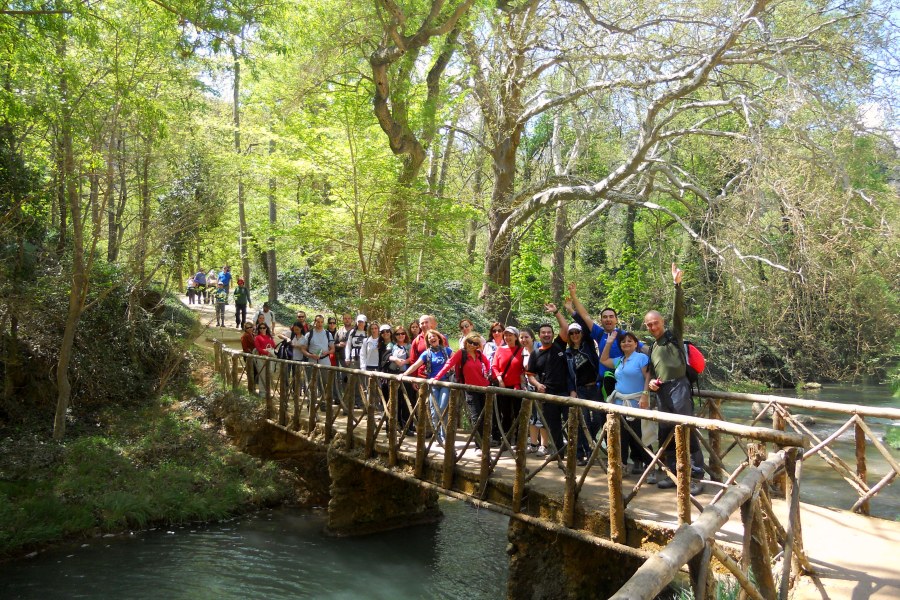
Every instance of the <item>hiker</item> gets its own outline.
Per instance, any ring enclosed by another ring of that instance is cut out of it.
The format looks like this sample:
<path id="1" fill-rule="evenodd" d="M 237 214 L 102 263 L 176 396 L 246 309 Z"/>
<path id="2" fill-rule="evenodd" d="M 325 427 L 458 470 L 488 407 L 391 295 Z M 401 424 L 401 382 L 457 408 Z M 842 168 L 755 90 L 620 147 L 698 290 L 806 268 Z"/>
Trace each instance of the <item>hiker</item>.
<path id="1" fill-rule="evenodd" d="M 601 402 L 601 392 L 597 385 L 597 377 L 599 361 L 593 339 L 588 338 L 580 324 L 574 321 L 568 326 L 569 344 L 566 352 L 570 367 L 570 373 L 574 374 L 577 397 L 581 399 Z M 592 440 L 595 440 L 600 431 L 605 420 L 599 417 L 605 412 L 582 408 L 582 415 Z M 584 467 L 593 450 L 582 428 L 578 428 L 577 464 Z"/>
<path id="2" fill-rule="evenodd" d="M 435 330 L 428 328 L 423 340 L 428 345 L 402 375 L 409 376 L 415 376 L 433 381 L 452 355 L 452 350 L 445 345 L 443 336 Z M 450 388 L 432 385 L 431 390 L 430 414 L 432 424 L 438 444 L 442 447 L 445 439 L 446 411 L 449 402 Z M 439 380 L 449 381 L 449 372 L 444 372 Z M 424 316 L 420 321 L 420 325 L 428 317 Z"/>
<path id="3" fill-rule="evenodd" d="M 552 302 L 544 305 L 546 313 L 555 315 L 560 327 L 560 333 L 554 337 L 554 329 L 550 323 L 542 323 L 539 329 L 540 346 L 529 359 L 527 377 L 537 392 L 561 396 L 577 397 L 575 382 L 570 375 L 566 353 L 569 327 L 564 316 Z M 568 418 L 568 407 L 555 402 L 544 402 L 542 407 L 544 422 L 555 447 L 554 455 L 560 460 L 564 449 L 562 422 Z"/>
<path id="4" fill-rule="evenodd" d="M 673 262 L 671 268 L 675 291 L 675 302 L 672 328 L 667 330 L 664 318 L 658 311 L 652 310 L 645 315 L 644 324 L 655 339 L 650 348 L 650 371 L 652 379 L 649 383 L 649 390 L 656 392 L 660 411 L 689 416 L 693 415 L 693 401 L 689 382 L 686 376 L 686 361 L 683 348 L 684 330 L 684 299 L 681 284 L 684 272 Z M 693 496 L 702 493 L 703 457 L 696 431 L 691 429 L 690 436 L 691 482 L 690 491 Z M 667 466 L 674 472 L 676 467 L 675 440 L 666 447 L 664 459 Z M 676 425 L 660 422 L 658 438 L 661 448 Z M 674 488 L 676 483 L 664 475 L 656 484 L 660 489 Z"/>
<path id="5" fill-rule="evenodd" d="M 503 345 L 497 348 L 490 362 L 491 368 L 492 384 L 502 388 L 518 390 L 522 389 L 522 384 L 524 377 L 522 346 L 519 340 L 519 330 L 512 326 L 507 326 L 502 333 Z M 501 442 L 500 430 L 506 435 L 512 450 L 515 446 L 515 440 L 512 438 L 522 403 L 521 399 L 503 394 L 498 394 L 496 400 L 498 407 L 499 420 L 497 434 L 497 439 Z"/>
<path id="6" fill-rule="evenodd" d="M 276 320 L 268 302 L 264 302 L 262 309 L 257 312 L 254 318 L 254 323 L 258 324 L 260 320 L 262 316 L 270 331 L 274 331 L 275 322 Z"/>
<path id="7" fill-rule="evenodd" d="M 631 332 L 626 332 L 620 336 L 615 330 L 609 334 L 600 358 L 602 364 L 609 368 L 615 369 L 615 390 L 609 397 L 610 403 L 638 408 L 649 409 L 649 357 L 638 350 L 639 339 Z M 637 439 L 625 430 L 621 430 L 621 463 L 627 466 L 629 454 L 633 463 L 631 474 L 642 474 L 648 457 L 641 443 L 642 429 L 641 419 L 625 417 L 626 421 L 636 434 Z M 623 356 L 614 359 L 610 358 L 611 348 L 617 344 Z"/>
<path id="8" fill-rule="evenodd" d="M 190 276 L 187 281 L 187 285 L 186 294 L 189 301 L 189 305 L 195 304 L 195 299 L 197 294 L 197 290 L 195 278 L 192 276 Z"/>
<path id="9" fill-rule="evenodd" d="M 547 449 L 550 445 L 549 435 L 540 418 L 536 401 L 532 405 L 532 414 L 529 423 L 529 443 L 526 449 L 526 453 L 533 453 L 542 458 L 547 456 Z M 523 369 L 527 374 L 530 358 L 535 353 L 534 342 L 534 334 L 531 329 L 525 328 L 520 331 L 519 338 L 522 348 Z M 531 392 L 536 391 L 525 376 L 524 389 Z"/>
<path id="10" fill-rule="evenodd" d="M 217 282 L 217 287 L 214 293 L 215 308 L 215 312 L 217 324 L 218 327 L 225 327 L 225 308 L 227 301 L 227 291 L 225 290 L 223 282 Z"/>
<path id="11" fill-rule="evenodd" d="M 276 355 L 274 339 L 272 337 L 271 331 L 267 323 L 263 322 L 257 326 L 257 334 L 254 339 L 254 345 L 258 355 L 263 356 L 275 357 Z M 260 358 L 255 359 L 257 376 L 256 381 L 259 395 L 264 397 L 269 378 L 273 372 L 274 363 Z"/>
<path id="12" fill-rule="evenodd" d="M 458 352 L 454 353 L 432 380 L 440 380 L 453 370 L 456 374 L 457 383 L 484 387 L 489 385 L 490 364 L 481 349 L 481 335 L 475 332 L 470 332 L 466 337 L 463 345 Z M 469 414 L 469 419 L 475 434 L 474 439 L 477 451 L 484 449 L 484 442 L 482 438 L 485 403 L 485 394 L 467 389 L 465 393 L 465 399 Z M 489 441 L 490 446 L 495 445 Z"/>
<path id="13" fill-rule="evenodd" d="M 206 303 L 207 294 L 207 290 L 206 283 L 207 285 L 206 274 L 202 269 L 198 269 L 198 272 L 194 274 L 194 278 L 197 290 L 197 295 L 198 303 L 202 300 L 203 303 Z"/>
<path id="14" fill-rule="evenodd" d="M 238 278 L 237 282 L 237 286 L 234 291 L 233 298 L 235 306 L 235 311 L 236 327 L 241 329 L 246 321 L 247 307 L 252 307 L 249 290 L 244 284 L 244 278 Z"/>
<path id="15" fill-rule="evenodd" d="M 299 346 L 302 353 L 308 360 L 309 362 L 321 365 L 331 366 L 330 356 L 334 351 L 334 338 L 332 334 L 324 328 L 324 319 L 323 315 L 319 314 L 314 317 L 313 328 L 304 334 L 300 334 L 300 341 Z M 299 321 L 294 323 L 295 331 L 302 331 L 302 323 Z M 324 370 L 320 375 L 320 377 L 324 376 Z"/>

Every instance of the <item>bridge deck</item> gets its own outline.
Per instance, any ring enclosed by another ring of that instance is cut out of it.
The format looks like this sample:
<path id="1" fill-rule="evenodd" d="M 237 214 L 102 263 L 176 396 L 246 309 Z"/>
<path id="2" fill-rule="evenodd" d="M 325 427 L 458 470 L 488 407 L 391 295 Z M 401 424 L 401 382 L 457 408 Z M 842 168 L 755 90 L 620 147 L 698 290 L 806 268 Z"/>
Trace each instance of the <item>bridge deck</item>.
<path id="1" fill-rule="evenodd" d="M 801 502 L 804 546 L 819 575 L 819 582 L 806 578 L 795 587 L 792 598 L 806 600 L 856 598 L 863 599 L 900 599 L 900 523 L 856 514 L 848 511 L 825 508 Z M 626 510 L 627 517 L 652 522 L 655 526 L 677 528 L 675 489 L 664 490 L 645 484 Z M 603 471 L 594 466 L 589 473 L 578 499 L 587 511 L 606 510 L 609 484 Z M 564 472 L 551 463 L 529 482 L 530 489 L 550 497 L 557 497 L 561 505 L 564 482 Z M 729 522 L 717 535 L 717 540 L 740 547 L 743 530 L 739 515 L 735 514 Z M 512 485 L 515 472 L 515 459 L 506 451 L 497 462 L 492 479 L 500 478 Z M 457 463 L 457 469 L 477 479 L 480 461 L 471 447 Z M 401 443 L 401 453 L 408 461 L 414 461 L 416 450 L 415 437 L 408 437 Z M 782 522 L 787 522 L 787 502 L 774 498 L 772 503 Z M 430 450 L 429 460 L 440 463 L 445 450 L 435 444 Z M 705 494 L 698 497 L 701 503 L 709 502 L 717 488 L 707 481 Z M 623 477 L 623 489 L 626 493 L 637 483 L 639 475 Z M 528 468 L 537 469 L 545 460 L 528 454 Z M 387 441 L 383 432 L 378 438 L 378 451 L 387 453 Z M 364 438 L 365 424 L 364 418 L 356 433 Z M 340 431 L 345 417 L 337 417 L 336 430 Z M 457 454 L 463 449 L 464 441 L 457 441 Z M 693 518 L 701 512 L 694 506 Z"/>

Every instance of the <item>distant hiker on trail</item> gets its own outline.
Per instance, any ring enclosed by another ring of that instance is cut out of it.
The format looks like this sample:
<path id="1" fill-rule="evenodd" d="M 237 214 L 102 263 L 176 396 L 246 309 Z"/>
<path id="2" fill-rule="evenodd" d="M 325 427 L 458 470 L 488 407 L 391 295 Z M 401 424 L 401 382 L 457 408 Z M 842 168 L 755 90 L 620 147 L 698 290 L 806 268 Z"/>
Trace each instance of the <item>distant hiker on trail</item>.
<path id="1" fill-rule="evenodd" d="M 686 360 L 683 347 L 684 331 L 684 299 L 681 285 L 683 271 L 677 267 L 676 263 L 672 263 L 671 269 L 675 290 L 675 303 L 672 329 L 666 329 L 664 317 L 658 311 L 652 310 L 645 315 L 644 324 L 655 339 L 650 348 L 650 362 L 651 378 L 648 389 L 657 393 L 659 411 L 688 416 L 693 416 L 693 401 L 689 382 L 686 376 Z M 691 429 L 690 435 L 691 481 L 690 491 L 693 496 L 703 492 L 703 485 L 698 481 L 703 475 L 703 457 L 696 431 Z M 666 447 L 664 459 L 668 467 L 675 473 L 676 463 L 675 445 L 674 440 Z M 668 423 L 659 423 L 659 442 L 661 447 L 675 426 Z M 658 488 L 674 488 L 676 483 L 664 475 L 657 483 Z"/>
<path id="2" fill-rule="evenodd" d="M 232 279 L 232 275 L 230 270 L 230 266 L 225 265 L 222 270 L 218 275 L 218 280 L 222 282 L 225 288 L 226 293 L 230 293 L 230 284 Z"/>
<path id="3" fill-rule="evenodd" d="M 196 283 L 194 277 L 190 276 L 187 281 L 187 285 L 186 294 L 189 300 L 189 304 L 195 304 L 195 301 L 197 293 Z"/>
<path id="4" fill-rule="evenodd" d="M 228 294 L 227 293 L 222 282 L 218 282 L 217 287 L 214 293 L 216 319 L 218 327 L 225 327 L 225 308 L 227 301 Z"/>
<path id="5" fill-rule="evenodd" d="M 205 304 L 207 296 L 207 285 L 206 274 L 201 269 L 193 276 L 197 289 L 197 297 L 199 303 L 202 300 Z"/>
<path id="6" fill-rule="evenodd" d="M 214 294 L 218 281 L 218 272 L 212 267 L 206 275 L 207 288 L 208 292 L 206 300 L 206 303 L 212 303 L 214 299 Z"/>
<path id="7" fill-rule="evenodd" d="M 244 279 L 240 278 L 237 281 L 237 286 L 234 291 L 233 297 L 235 308 L 236 327 L 240 330 L 246 321 L 247 307 L 252 307 L 249 290 L 244 284 Z"/>

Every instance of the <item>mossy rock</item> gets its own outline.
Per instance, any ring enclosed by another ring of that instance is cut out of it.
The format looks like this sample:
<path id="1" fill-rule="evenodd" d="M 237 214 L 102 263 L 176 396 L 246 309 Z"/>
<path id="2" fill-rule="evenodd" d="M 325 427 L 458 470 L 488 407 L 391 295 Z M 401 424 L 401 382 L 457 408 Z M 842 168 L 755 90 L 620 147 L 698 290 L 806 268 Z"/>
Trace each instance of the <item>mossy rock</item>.
<path id="1" fill-rule="evenodd" d="M 886 429 L 884 437 L 884 441 L 891 447 L 896 450 L 900 450 L 900 426 L 894 425 L 888 425 Z"/>

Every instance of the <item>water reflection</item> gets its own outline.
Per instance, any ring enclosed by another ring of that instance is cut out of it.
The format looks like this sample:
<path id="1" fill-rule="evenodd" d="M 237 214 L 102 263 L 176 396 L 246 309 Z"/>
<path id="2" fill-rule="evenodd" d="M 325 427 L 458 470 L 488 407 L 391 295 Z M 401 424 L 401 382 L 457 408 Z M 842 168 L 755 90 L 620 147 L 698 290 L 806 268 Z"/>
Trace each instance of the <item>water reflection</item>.
<path id="1" fill-rule="evenodd" d="M 182 598 L 187 599 L 226 598 L 329 598 L 333 599 L 380 598 L 471 598 L 486 599 L 504 598 L 507 574 L 505 517 L 454 501 L 441 500 L 441 507 L 447 517 L 439 523 L 360 538 L 335 539 L 324 535 L 325 513 L 286 508 L 262 512 L 240 520 L 201 528 L 179 528 L 139 533 L 127 539 L 105 538 L 77 547 L 45 553 L 33 559 L 0 565 L 0 598 Z"/>

